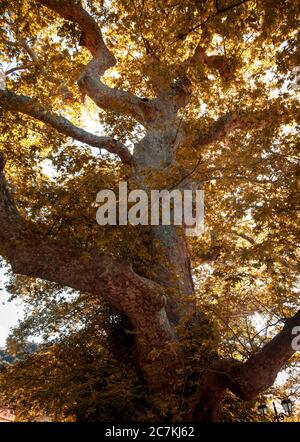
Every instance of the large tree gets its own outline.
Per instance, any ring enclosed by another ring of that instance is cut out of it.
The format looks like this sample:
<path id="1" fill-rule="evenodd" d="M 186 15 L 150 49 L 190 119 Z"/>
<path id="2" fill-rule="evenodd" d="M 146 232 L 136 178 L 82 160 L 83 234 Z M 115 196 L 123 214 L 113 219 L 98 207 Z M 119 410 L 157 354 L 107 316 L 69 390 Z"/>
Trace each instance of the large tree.
<path id="1" fill-rule="evenodd" d="M 6 76 L 1 87 L 0 253 L 12 269 L 10 291 L 31 305 L 31 313 L 15 335 L 43 330 L 53 336 L 47 349 L 29 357 L 12 369 L 21 371 L 22 384 L 15 383 L 16 398 L 29 378 L 36 397 L 43 392 L 34 390 L 29 372 L 36 370 L 38 378 L 47 371 L 47 386 L 52 398 L 59 396 L 64 384 L 69 392 L 73 383 L 87 387 L 86 375 L 93 365 L 93 402 L 104 400 L 100 394 L 105 377 L 121 377 L 131 388 L 130 404 L 139 399 L 137 384 L 144 390 L 140 404 L 149 410 L 144 418 L 218 420 L 223 397 L 253 401 L 271 386 L 284 366 L 298 363 L 292 343 L 294 326 L 300 325 L 299 297 L 296 286 L 299 267 L 297 263 L 297 140 L 296 135 L 297 99 L 293 69 L 299 64 L 298 46 L 296 1 L 247 0 L 185 1 L 135 0 L 87 1 L 65 0 L 2 0 L 0 7 L 1 26 L 0 53 Z M 127 180 L 130 189 L 203 189 L 205 193 L 205 232 L 189 239 L 179 226 L 98 226 L 95 219 L 95 194 L 103 188 L 117 189 L 118 182 Z M 79 404 L 74 415 L 85 420 L 89 413 Z M 63 383 L 54 377 L 63 365 Z M 94 402 L 90 415 L 97 419 Z M 111 392 L 108 400 L 118 402 Z"/>

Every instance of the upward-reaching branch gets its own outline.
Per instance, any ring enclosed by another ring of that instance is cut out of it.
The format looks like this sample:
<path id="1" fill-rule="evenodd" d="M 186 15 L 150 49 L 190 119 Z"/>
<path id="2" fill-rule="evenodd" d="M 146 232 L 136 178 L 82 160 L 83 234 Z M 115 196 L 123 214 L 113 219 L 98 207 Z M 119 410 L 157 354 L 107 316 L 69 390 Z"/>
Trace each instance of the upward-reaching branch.
<path id="1" fill-rule="evenodd" d="M 219 405 L 226 389 L 229 389 L 238 397 L 246 401 L 255 400 L 258 395 L 262 393 L 273 384 L 279 372 L 282 370 L 296 350 L 292 345 L 292 340 L 296 337 L 293 334 L 293 328 L 300 325 L 300 310 L 291 318 L 287 319 L 284 327 L 277 335 L 244 363 L 233 359 L 227 359 L 214 361 L 211 365 L 202 375 L 199 380 L 199 386 L 197 390 L 188 401 L 189 409 L 187 414 L 189 418 L 198 421 L 214 421 L 219 419 Z"/>
<path id="2" fill-rule="evenodd" d="M 294 117 L 290 111 L 282 103 L 275 100 L 268 103 L 268 107 L 262 110 L 244 109 L 243 110 L 237 109 L 238 110 L 228 112 L 217 119 L 205 130 L 197 129 L 193 131 L 187 128 L 186 133 L 186 137 L 190 144 L 195 148 L 205 146 L 215 142 L 225 140 L 227 136 L 231 134 L 237 129 L 244 130 L 262 129 L 271 126 L 276 122 L 276 124 L 282 124 L 290 122 Z"/>
<path id="3" fill-rule="evenodd" d="M 292 341 L 295 337 L 292 332 L 294 327 L 300 326 L 300 310 L 291 318 L 287 319 L 283 328 L 276 336 L 243 364 L 235 367 L 231 370 L 229 382 L 229 387 L 236 395 L 245 400 L 251 400 L 256 399 L 257 395 L 269 388 L 274 382 L 279 372 L 289 360 L 296 350 L 292 345 Z"/>
<path id="4" fill-rule="evenodd" d="M 108 49 L 103 39 L 101 31 L 93 17 L 82 8 L 80 1 L 72 0 L 36 0 L 37 2 L 58 13 L 60 16 L 77 24 L 83 33 L 83 41 L 86 46 L 94 57 L 99 55 L 99 51 L 101 51 L 101 57 L 106 69 L 115 65 L 116 61 L 114 57 Z"/>
<path id="5" fill-rule="evenodd" d="M 158 109 L 155 100 L 149 100 L 145 102 L 138 97 L 126 91 L 110 88 L 99 79 L 104 74 L 106 70 L 116 65 L 116 60 L 114 56 L 105 44 L 101 31 L 93 17 L 86 12 L 79 3 L 73 0 L 58 1 L 56 0 L 35 0 L 39 3 L 56 12 L 65 19 L 70 20 L 78 25 L 82 32 L 82 43 L 90 52 L 93 58 L 87 65 L 82 72 L 78 80 L 78 84 L 83 94 L 87 95 L 101 108 L 108 111 L 112 110 L 118 112 L 131 116 L 143 125 L 149 124 L 158 118 Z"/>

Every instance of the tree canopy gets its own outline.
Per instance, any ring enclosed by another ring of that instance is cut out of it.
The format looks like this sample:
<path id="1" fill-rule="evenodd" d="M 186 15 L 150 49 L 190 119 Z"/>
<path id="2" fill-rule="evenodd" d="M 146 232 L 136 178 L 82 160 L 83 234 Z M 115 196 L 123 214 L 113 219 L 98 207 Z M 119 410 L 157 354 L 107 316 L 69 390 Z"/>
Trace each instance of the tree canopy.
<path id="1" fill-rule="evenodd" d="M 58 420 L 258 420 L 255 403 L 273 394 L 299 399 L 299 354 L 291 348 L 292 328 L 300 325 L 299 294 L 299 188 L 298 100 L 295 69 L 299 64 L 298 2 L 263 0 L 102 0 L 2 0 L 0 7 L 0 61 L 6 78 L 0 89 L 0 253 L 9 268 L 10 279 L 7 290 L 26 305 L 26 316 L 7 341 L 12 353 L 22 353 L 21 361 L 0 370 L 0 401 L 11 404 L 22 421 L 46 415 Z M 180 228 L 163 229 L 150 226 L 99 226 L 96 222 L 95 196 L 100 189 L 117 189 L 119 181 L 127 181 L 132 189 L 143 186 L 147 189 L 202 188 L 205 196 L 205 230 L 202 235 L 185 238 Z M 34 335 L 44 340 L 37 351 L 28 355 L 22 349 Z M 284 369 L 289 376 L 278 386 L 272 387 L 278 373 Z M 223 418 L 218 414 L 222 402 Z"/>

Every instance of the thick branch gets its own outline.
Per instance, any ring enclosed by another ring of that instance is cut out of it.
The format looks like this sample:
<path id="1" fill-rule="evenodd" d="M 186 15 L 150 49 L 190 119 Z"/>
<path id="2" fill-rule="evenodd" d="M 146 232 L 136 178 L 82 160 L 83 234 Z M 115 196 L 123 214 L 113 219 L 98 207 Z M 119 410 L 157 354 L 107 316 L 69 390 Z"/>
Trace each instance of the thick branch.
<path id="1" fill-rule="evenodd" d="M 78 80 L 78 84 L 82 92 L 90 97 L 95 103 L 99 107 L 107 111 L 113 111 L 133 117 L 138 122 L 146 127 L 152 123 L 154 123 L 158 120 L 159 110 L 155 100 L 148 100 L 146 101 L 126 91 L 111 88 L 99 80 L 99 72 L 101 75 L 102 69 L 102 61 L 96 58 L 88 64 L 81 74 Z"/>
<path id="2" fill-rule="evenodd" d="M 296 337 L 292 333 L 293 328 L 300 325 L 300 309 L 293 317 L 287 320 L 281 332 L 277 334 L 274 338 L 246 361 L 243 365 L 234 368 L 231 372 L 231 378 L 234 380 L 229 382 L 229 387 L 236 395 L 245 400 L 253 400 L 261 393 L 271 386 L 274 382 L 279 372 L 285 365 L 296 350 L 292 346 L 292 340 Z"/>
<path id="3" fill-rule="evenodd" d="M 87 13 L 82 7 L 79 1 L 71 0 L 66 0 L 62 1 L 58 0 L 36 0 L 37 2 L 58 13 L 60 16 L 77 24 L 83 33 L 83 44 L 89 49 L 93 56 L 96 56 L 99 50 L 101 50 L 103 59 L 107 57 L 107 67 L 111 67 L 116 63 L 114 58 L 106 46 L 103 39 L 101 31 L 92 16 Z"/>
<path id="4" fill-rule="evenodd" d="M 262 110 L 245 109 L 241 110 L 231 111 L 220 117 L 211 124 L 206 131 L 204 131 L 197 129 L 190 135 L 187 128 L 187 134 L 186 138 L 193 147 L 200 147 L 208 145 L 218 141 L 226 140 L 226 137 L 238 129 L 243 130 L 262 129 L 270 126 L 275 123 L 286 123 L 291 119 L 290 113 L 283 104 L 275 101 L 270 103 L 266 109 Z"/>
<path id="5" fill-rule="evenodd" d="M 204 132 L 200 130 L 197 130 L 194 135 L 193 145 L 196 147 L 200 147 L 208 145 L 215 142 L 220 141 L 226 138 L 232 132 L 237 129 L 245 129 L 243 120 L 239 117 L 238 119 L 238 113 L 230 112 L 225 115 L 219 118 Z"/>
<path id="6" fill-rule="evenodd" d="M 0 154 L 0 246 L 1 254 L 5 256 L 11 264 L 13 272 L 43 279 L 57 283 L 62 286 L 67 286 L 79 291 L 88 292 L 102 296 L 113 306 L 127 315 L 135 330 L 139 363 L 152 388 L 159 389 L 175 378 L 182 363 L 180 355 L 174 348 L 175 337 L 169 323 L 165 309 L 166 300 L 163 287 L 152 281 L 137 275 L 126 261 L 118 260 L 106 255 L 89 252 L 85 249 L 74 248 L 54 239 L 40 235 L 28 227 L 27 223 L 20 217 L 11 195 L 3 172 L 4 164 L 3 158 Z"/>
<path id="7" fill-rule="evenodd" d="M 92 134 L 72 124 L 70 121 L 63 117 L 49 111 L 34 100 L 26 96 L 21 96 L 5 90 L 0 90 L 0 106 L 1 106 L 11 111 L 19 112 L 33 117 L 38 120 L 43 122 L 57 130 L 59 132 L 76 140 L 94 147 L 105 149 L 110 152 L 119 156 L 123 163 L 132 163 L 132 157 L 126 146 L 112 138 L 111 137 L 99 136 Z"/>
<path id="8" fill-rule="evenodd" d="M 1 247 L 6 254 L 15 272 L 45 279 L 83 291 L 88 291 L 101 294 L 118 309 L 127 313 L 134 318 L 134 307 L 142 308 L 142 304 L 152 306 L 154 311 L 163 305 L 162 297 L 163 291 L 161 287 L 151 281 L 140 277 L 133 272 L 129 264 L 124 261 L 118 261 L 106 255 L 99 255 L 92 253 L 88 256 L 85 249 L 75 249 L 48 237 L 44 237 L 31 231 L 26 222 L 22 220 L 17 210 L 8 188 L 3 171 L 0 171 L 0 218 L 1 226 L 0 235 Z M 3 160 L 1 156 L 1 162 L 3 168 Z M 137 296 L 143 297 L 137 300 Z"/>
<path id="9" fill-rule="evenodd" d="M 85 68 L 78 79 L 78 83 L 82 93 L 87 95 L 100 107 L 105 110 L 123 113 L 132 117 L 142 124 L 146 125 L 158 116 L 157 107 L 154 100 L 149 100 L 145 102 L 136 96 L 126 91 L 114 89 L 109 87 L 99 80 L 99 76 L 102 76 L 108 68 L 115 66 L 116 60 L 114 56 L 107 47 L 103 39 L 101 31 L 93 17 L 84 10 L 79 3 L 72 0 L 68 0 L 63 2 L 55 0 L 36 0 L 40 3 L 59 14 L 60 16 L 77 24 L 82 32 L 82 44 L 87 47 L 93 57 L 91 61 Z"/>
<path id="10" fill-rule="evenodd" d="M 260 349 L 257 353 L 253 355 L 244 363 L 231 359 L 218 360 L 213 362 L 210 367 L 200 374 L 199 379 L 199 386 L 196 392 L 188 399 L 187 406 L 187 418 L 198 421 L 217 421 L 220 417 L 220 405 L 226 389 L 230 389 L 234 394 L 244 400 L 249 401 L 253 400 L 273 384 L 279 372 L 282 370 L 296 350 L 292 346 L 292 340 L 296 337 L 292 333 L 293 328 L 300 325 L 300 309 L 293 317 L 287 320 L 281 332 L 276 335 L 272 340 Z"/>

